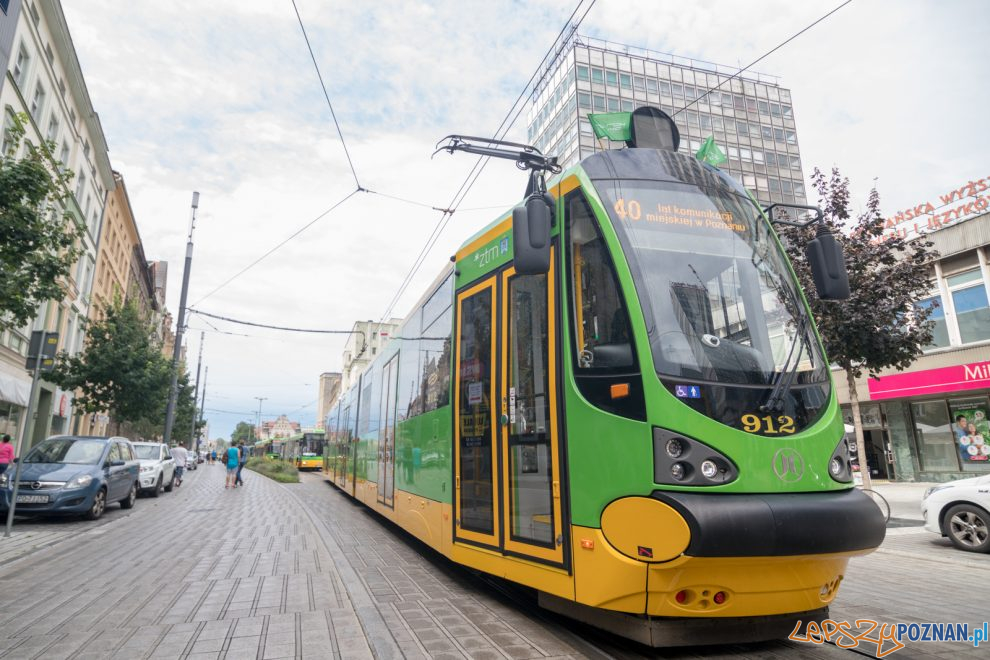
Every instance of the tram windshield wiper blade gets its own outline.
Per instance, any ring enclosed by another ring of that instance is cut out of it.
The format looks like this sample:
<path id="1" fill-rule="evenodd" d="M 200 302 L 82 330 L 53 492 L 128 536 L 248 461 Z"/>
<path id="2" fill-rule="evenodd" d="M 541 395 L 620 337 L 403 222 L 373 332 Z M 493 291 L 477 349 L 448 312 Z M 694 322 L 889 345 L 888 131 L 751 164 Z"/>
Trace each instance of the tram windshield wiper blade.
<path id="1" fill-rule="evenodd" d="M 808 315 L 801 315 L 798 321 L 795 336 L 786 360 L 776 380 L 768 398 L 761 408 L 765 411 L 774 411 L 778 409 L 791 387 L 801 362 L 801 355 L 807 340 L 806 332 L 808 321 Z M 795 360 L 795 350 L 800 344 L 801 348 L 797 349 L 797 355 Z"/>

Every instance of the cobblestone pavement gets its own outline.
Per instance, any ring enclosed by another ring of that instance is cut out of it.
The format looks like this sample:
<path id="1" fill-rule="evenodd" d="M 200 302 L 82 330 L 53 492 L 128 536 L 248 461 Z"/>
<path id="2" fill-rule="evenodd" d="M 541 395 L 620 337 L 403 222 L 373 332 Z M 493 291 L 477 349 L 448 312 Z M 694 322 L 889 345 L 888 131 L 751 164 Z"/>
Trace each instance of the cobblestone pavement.
<path id="1" fill-rule="evenodd" d="M 181 488 L 158 499 L 142 498 L 129 515 L 110 517 L 106 524 L 65 523 L 64 539 L 0 566 L 0 658 L 338 658 L 512 658 L 609 657 L 571 632 L 579 627 L 508 604 L 501 596 L 440 559 L 325 483 L 320 475 L 304 475 L 302 484 L 281 485 L 249 472 L 244 489 L 224 490 L 222 467 L 216 465 L 192 473 Z M 988 617 L 981 593 L 990 581 L 990 556 L 960 552 L 920 527 L 891 528 L 883 548 L 870 556 L 854 560 L 831 613 L 835 620 L 871 619 L 886 622 L 980 622 Z M 755 658 L 854 657 L 851 651 L 784 640 L 762 644 L 664 651 L 655 655 L 668 658 L 733 657 Z M 958 643 L 917 644 L 896 653 L 897 658 L 985 657 L 987 651 Z M 646 649 L 607 650 L 612 657 L 642 657 Z"/>

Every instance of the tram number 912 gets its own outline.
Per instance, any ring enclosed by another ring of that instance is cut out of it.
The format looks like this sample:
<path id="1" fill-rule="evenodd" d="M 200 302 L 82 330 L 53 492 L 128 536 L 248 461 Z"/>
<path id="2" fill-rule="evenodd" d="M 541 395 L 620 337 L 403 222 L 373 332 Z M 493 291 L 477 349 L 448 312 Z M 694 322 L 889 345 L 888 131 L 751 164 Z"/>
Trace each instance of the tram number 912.
<path id="1" fill-rule="evenodd" d="M 772 435 L 787 434 L 792 434 L 796 432 L 794 419 L 789 416 L 783 415 L 775 417 L 768 415 L 763 417 L 753 414 L 746 414 L 741 416 L 740 420 L 744 431 L 748 433 Z"/>

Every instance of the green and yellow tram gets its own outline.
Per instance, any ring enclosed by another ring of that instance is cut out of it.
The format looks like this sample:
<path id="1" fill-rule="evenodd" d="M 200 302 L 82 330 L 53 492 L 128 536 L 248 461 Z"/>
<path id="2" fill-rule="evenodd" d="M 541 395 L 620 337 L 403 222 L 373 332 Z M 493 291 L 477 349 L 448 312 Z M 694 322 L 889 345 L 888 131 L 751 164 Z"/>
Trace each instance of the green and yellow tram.
<path id="1" fill-rule="evenodd" d="M 773 228 L 774 212 L 766 214 L 739 184 L 717 169 L 676 151 L 678 136 L 672 121 L 656 109 L 633 113 L 629 148 L 598 152 L 543 184 L 555 161 L 521 145 L 454 137 L 446 149 L 512 156 L 532 171 L 526 201 L 467 241 L 407 317 L 396 336 L 327 417 L 329 477 L 338 487 L 456 562 L 534 588 L 543 606 L 657 646 L 761 639 L 787 635 L 797 621 L 824 619 L 851 557 L 871 552 L 884 539 L 884 521 L 876 506 L 853 487 L 848 453 L 829 368 L 802 292 Z M 809 245 L 809 259 L 821 297 L 841 297 L 845 270 L 832 235 L 821 229 Z"/>

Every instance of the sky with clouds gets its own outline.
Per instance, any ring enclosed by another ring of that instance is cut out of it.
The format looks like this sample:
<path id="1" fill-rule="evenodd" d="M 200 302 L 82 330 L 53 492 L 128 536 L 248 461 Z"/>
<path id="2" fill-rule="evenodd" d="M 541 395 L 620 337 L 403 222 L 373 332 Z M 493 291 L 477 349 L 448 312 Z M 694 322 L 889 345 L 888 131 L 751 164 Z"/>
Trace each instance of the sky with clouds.
<path id="1" fill-rule="evenodd" d="M 295 327 L 349 329 L 355 320 L 380 319 L 440 217 L 430 206 L 447 207 L 474 162 L 468 155 L 429 157 L 437 140 L 450 133 L 490 135 L 500 123 L 576 5 L 576 0 L 386 0 L 348 3 L 296 0 L 362 188 L 423 203 L 422 207 L 361 191 L 226 286 L 217 287 L 351 193 L 356 186 L 290 0 L 61 1 L 92 100 L 106 133 L 112 166 L 124 175 L 147 257 L 169 261 L 168 307 L 177 311 L 193 190 L 201 192 L 188 303 L 206 312 L 263 323 Z M 791 90 L 804 170 L 837 166 L 851 179 L 854 202 L 862 205 L 875 180 L 888 215 L 985 176 L 990 142 L 982 125 L 990 100 L 985 69 L 990 58 L 990 4 L 979 0 L 856 0 L 755 66 Z M 205 331 L 204 363 L 208 366 L 207 405 L 212 437 L 227 437 L 238 420 L 254 420 L 262 396 L 264 418 L 284 413 L 306 425 L 314 423 L 319 373 L 340 370 L 343 336 L 293 334 L 242 327 L 192 316 L 188 336 L 189 356 L 195 356 Z M 597 0 L 580 31 L 595 37 L 733 66 L 744 66 L 838 5 L 842 0 L 673 1 L 669 0 Z M 461 243 L 519 198 L 526 180 L 509 162 L 492 162 L 472 189 L 393 312 L 403 316 Z M 525 112 L 508 139 L 525 141 Z"/>

